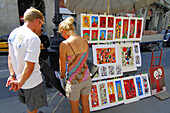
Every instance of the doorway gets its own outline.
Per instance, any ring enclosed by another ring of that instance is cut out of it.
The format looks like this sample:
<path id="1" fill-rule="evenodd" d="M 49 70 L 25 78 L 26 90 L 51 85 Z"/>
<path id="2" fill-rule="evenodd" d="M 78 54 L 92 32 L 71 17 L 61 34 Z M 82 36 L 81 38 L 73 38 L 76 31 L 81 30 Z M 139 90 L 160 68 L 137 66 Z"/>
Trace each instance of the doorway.
<path id="1" fill-rule="evenodd" d="M 27 9 L 31 7 L 33 7 L 41 11 L 45 18 L 45 5 L 43 0 L 18 0 L 18 4 L 19 16 L 20 25 L 23 25 L 24 22 L 23 17 L 24 13 L 26 10 Z"/>

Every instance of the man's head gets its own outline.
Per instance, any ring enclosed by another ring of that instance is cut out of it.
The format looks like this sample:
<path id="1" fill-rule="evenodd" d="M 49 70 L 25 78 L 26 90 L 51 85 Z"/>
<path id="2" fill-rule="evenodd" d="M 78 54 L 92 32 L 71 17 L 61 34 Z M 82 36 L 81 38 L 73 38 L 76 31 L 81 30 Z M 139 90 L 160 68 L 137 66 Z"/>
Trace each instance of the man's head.
<path id="1" fill-rule="evenodd" d="M 32 7 L 28 9 L 27 9 L 25 13 L 24 14 L 24 22 L 30 24 L 28 26 L 34 33 L 39 34 L 41 32 L 41 28 L 43 24 L 45 24 L 44 18 L 42 13 L 38 10 Z"/>

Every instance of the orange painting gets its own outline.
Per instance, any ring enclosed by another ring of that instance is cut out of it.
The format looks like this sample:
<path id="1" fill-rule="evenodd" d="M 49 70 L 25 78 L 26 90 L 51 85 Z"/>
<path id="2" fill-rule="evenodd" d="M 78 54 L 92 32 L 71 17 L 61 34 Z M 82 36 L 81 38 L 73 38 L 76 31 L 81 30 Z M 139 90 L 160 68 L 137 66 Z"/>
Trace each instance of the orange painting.
<path id="1" fill-rule="evenodd" d="M 116 63 L 116 59 L 115 48 L 98 48 L 96 49 L 97 59 L 97 64 L 101 64 L 112 63 Z"/>
<path id="2" fill-rule="evenodd" d="M 90 27 L 90 16 L 84 15 L 83 17 L 82 15 L 82 20 L 83 26 L 81 27 Z"/>

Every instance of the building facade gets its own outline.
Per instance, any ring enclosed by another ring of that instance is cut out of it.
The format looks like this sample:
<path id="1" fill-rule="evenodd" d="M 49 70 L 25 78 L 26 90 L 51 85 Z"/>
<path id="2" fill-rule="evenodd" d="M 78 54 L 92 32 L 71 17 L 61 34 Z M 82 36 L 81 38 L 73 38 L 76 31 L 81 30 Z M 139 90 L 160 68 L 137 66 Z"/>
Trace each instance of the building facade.
<path id="1" fill-rule="evenodd" d="M 42 12 L 45 17 L 46 24 L 43 27 L 49 37 L 54 34 L 53 30 L 55 27 L 54 23 L 52 21 L 53 18 L 55 13 L 54 0 L 0 0 L 0 36 L 5 34 L 9 34 L 13 29 L 23 24 L 23 19 L 22 19 L 24 11 L 31 6 L 32 6 L 38 9 Z M 136 16 L 144 17 L 144 30 L 157 30 L 159 34 L 164 28 L 165 30 L 169 24 L 170 26 L 170 10 L 169 12 L 170 4 L 170 0 L 161 0 L 158 2 L 156 2 L 150 5 L 143 8 L 137 10 L 136 12 Z M 80 15 L 76 15 L 72 13 L 65 8 L 64 5 L 64 0 L 60 0 L 60 13 L 63 14 L 63 19 L 69 15 L 71 15 L 70 14 L 74 16 L 76 20 L 76 23 L 77 33 L 80 34 Z"/>

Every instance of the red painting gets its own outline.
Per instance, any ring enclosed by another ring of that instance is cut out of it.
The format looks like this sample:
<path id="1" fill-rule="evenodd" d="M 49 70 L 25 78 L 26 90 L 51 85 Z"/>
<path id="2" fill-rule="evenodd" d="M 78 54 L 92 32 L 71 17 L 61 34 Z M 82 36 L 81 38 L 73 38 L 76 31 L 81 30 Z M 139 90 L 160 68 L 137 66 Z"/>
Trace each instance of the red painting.
<path id="1" fill-rule="evenodd" d="M 122 25 L 121 19 L 116 19 L 116 23 L 115 32 L 115 39 L 120 39 L 121 31 L 121 23 Z"/>
<path id="2" fill-rule="evenodd" d="M 113 28 L 114 18 L 115 17 L 108 17 L 108 28 Z"/>
<path id="3" fill-rule="evenodd" d="M 130 25 L 129 38 L 134 38 L 135 32 L 135 21 L 136 20 L 132 19 L 131 18 Z"/>
<path id="4" fill-rule="evenodd" d="M 127 39 L 128 37 L 128 31 L 129 23 L 129 19 L 124 19 L 123 22 L 123 28 L 122 39 Z"/>
<path id="5" fill-rule="evenodd" d="M 136 38 L 141 38 L 141 34 L 142 26 L 142 20 L 137 20 L 137 27 Z"/>
<path id="6" fill-rule="evenodd" d="M 106 17 L 100 17 L 100 28 L 106 28 Z"/>
<path id="7" fill-rule="evenodd" d="M 97 85 L 92 85 L 91 92 L 91 102 L 92 108 L 97 107 L 99 107 L 99 100 L 98 96 Z"/>
<path id="8" fill-rule="evenodd" d="M 101 64 L 112 63 L 116 63 L 116 59 L 115 48 L 98 48 L 96 49 L 97 57 L 97 64 Z"/>
<path id="9" fill-rule="evenodd" d="M 158 66 L 156 67 L 152 67 L 149 69 L 150 75 L 150 81 L 152 93 L 152 95 L 154 95 L 163 91 L 166 91 L 165 81 L 164 70 L 163 66 Z"/>
<path id="10" fill-rule="evenodd" d="M 123 81 L 125 92 L 126 99 L 129 99 L 137 97 L 135 85 L 133 77 L 132 79 L 123 80 Z"/>
<path id="11" fill-rule="evenodd" d="M 91 42 L 92 41 L 97 41 L 98 39 L 98 30 L 92 30 Z"/>
<path id="12" fill-rule="evenodd" d="M 90 30 L 83 30 L 83 38 L 87 40 L 88 41 L 89 41 L 90 35 Z"/>
<path id="13" fill-rule="evenodd" d="M 113 40 L 113 30 L 108 30 L 107 33 L 107 40 Z"/>

